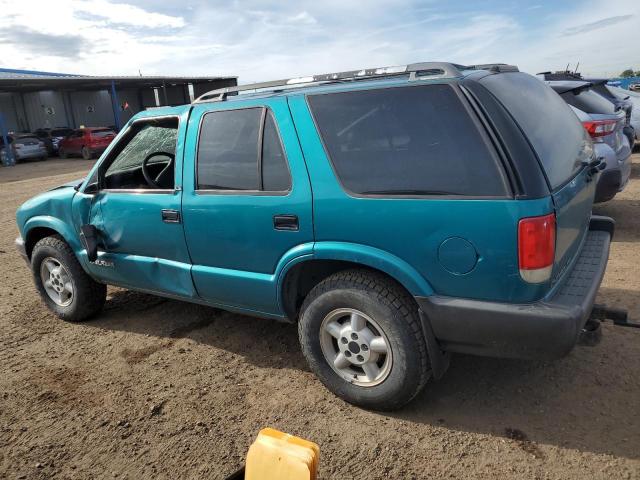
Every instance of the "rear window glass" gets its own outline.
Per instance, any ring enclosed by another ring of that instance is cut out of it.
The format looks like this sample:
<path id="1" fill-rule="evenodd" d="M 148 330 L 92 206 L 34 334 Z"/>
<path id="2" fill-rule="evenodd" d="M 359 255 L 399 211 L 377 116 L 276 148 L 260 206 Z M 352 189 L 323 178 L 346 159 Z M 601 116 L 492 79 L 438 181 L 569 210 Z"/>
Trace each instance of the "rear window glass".
<path id="1" fill-rule="evenodd" d="M 421 86 L 346 92 L 308 96 L 308 101 L 336 173 L 346 190 L 358 194 L 503 196 L 506 192 L 504 180 L 487 144 L 454 90 L 448 85 Z"/>
<path id="2" fill-rule="evenodd" d="M 15 139 L 15 143 L 22 144 L 36 144 L 40 141 L 37 137 L 33 136 L 21 136 L 23 137 L 18 137 Z"/>
<path id="3" fill-rule="evenodd" d="M 90 131 L 90 135 L 93 137 L 101 138 L 111 136 L 115 136 L 115 132 L 109 129 L 102 129 L 98 130 L 94 130 Z"/>
<path id="4" fill-rule="evenodd" d="M 208 112 L 203 116 L 198 147 L 197 170 L 197 188 L 216 190 L 283 192 L 291 189 L 291 179 L 286 159 L 274 119 L 270 111 L 260 108 Z"/>
<path id="5" fill-rule="evenodd" d="M 203 118 L 198 148 L 198 156 L 197 177 L 199 189 L 234 190 L 259 190 L 258 165 L 258 143 L 262 109 L 257 108 L 207 113 Z"/>
<path id="6" fill-rule="evenodd" d="M 573 106 L 588 113 L 603 114 L 613 114 L 617 111 L 615 105 L 598 93 L 591 89 L 582 89 L 584 90 L 564 92 L 561 96 L 568 104 Z"/>
<path id="7" fill-rule="evenodd" d="M 528 74 L 514 72 L 486 76 L 480 81 L 505 107 L 509 111 L 528 139 L 540 160 L 552 189 L 556 188 L 565 183 L 578 172 L 584 160 L 588 160 L 591 155 L 591 143 L 584 128 L 571 109 L 555 91 L 540 80 Z"/>

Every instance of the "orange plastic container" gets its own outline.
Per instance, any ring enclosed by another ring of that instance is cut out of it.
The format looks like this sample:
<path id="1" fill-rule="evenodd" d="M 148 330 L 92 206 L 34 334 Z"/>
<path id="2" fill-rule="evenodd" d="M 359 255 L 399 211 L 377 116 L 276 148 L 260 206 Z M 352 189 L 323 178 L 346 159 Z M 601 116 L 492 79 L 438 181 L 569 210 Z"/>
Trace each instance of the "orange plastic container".
<path id="1" fill-rule="evenodd" d="M 319 446 L 313 442 L 270 428 L 265 428 L 259 432 L 258 436 L 250 448 L 247 456 L 245 468 L 245 480 L 316 480 L 319 461 Z"/>

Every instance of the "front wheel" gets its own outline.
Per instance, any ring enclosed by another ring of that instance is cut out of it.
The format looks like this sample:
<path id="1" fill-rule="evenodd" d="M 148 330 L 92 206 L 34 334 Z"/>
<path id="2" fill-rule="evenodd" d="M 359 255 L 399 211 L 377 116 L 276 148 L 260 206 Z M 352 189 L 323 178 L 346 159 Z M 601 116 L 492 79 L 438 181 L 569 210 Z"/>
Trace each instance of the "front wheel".
<path id="1" fill-rule="evenodd" d="M 86 320 L 99 312 L 102 308 L 106 299 L 106 286 L 93 280 L 82 268 L 68 244 L 60 236 L 51 236 L 40 240 L 34 247 L 32 254 L 31 265 L 36 287 L 41 297 L 49 309 L 62 319 L 75 322 Z"/>
<path id="2" fill-rule="evenodd" d="M 350 403 L 375 410 L 393 410 L 401 407 L 413 399 L 423 388 L 431 374 L 426 345 L 420 325 L 417 307 L 408 293 L 394 281 L 379 273 L 363 270 L 349 270 L 334 274 L 315 286 L 304 301 L 299 326 L 299 336 L 303 352 L 312 370 L 329 390 Z"/>

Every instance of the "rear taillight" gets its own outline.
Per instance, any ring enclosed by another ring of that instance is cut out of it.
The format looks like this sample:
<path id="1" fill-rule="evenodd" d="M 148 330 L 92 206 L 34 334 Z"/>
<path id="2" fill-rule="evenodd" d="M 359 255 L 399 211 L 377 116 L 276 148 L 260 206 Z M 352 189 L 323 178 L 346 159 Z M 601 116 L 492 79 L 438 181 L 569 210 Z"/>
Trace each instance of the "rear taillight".
<path id="1" fill-rule="evenodd" d="M 616 128 L 617 120 L 596 120 L 592 121 L 586 121 L 582 123 L 584 127 L 591 137 L 595 138 L 605 136 L 613 132 Z"/>
<path id="2" fill-rule="evenodd" d="M 556 227 L 556 221 L 555 214 L 551 214 L 543 216 L 523 218 L 519 221 L 518 228 L 518 249 L 519 269 L 521 277 L 526 281 L 530 283 L 540 283 L 548 280 L 551 276 L 555 253 Z"/>

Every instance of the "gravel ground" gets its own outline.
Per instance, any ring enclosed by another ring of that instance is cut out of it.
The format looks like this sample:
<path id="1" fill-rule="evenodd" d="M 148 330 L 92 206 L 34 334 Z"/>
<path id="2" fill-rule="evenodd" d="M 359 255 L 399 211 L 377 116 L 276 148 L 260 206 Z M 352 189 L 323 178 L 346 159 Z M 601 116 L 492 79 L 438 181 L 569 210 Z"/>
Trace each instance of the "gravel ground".
<path id="1" fill-rule="evenodd" d="M 391 415 L 365 411 L 348 405 L 327 392 L 309 371 L 299 349 L 295 327 L 113 288 L 104 311 L 97 320 L 81 324 L 64 323 L 48 312 L 39 299 L 26 266 L 14 250 L 13 241 L 17 234 L 14 213 L 19 204 L 36 193 L 82 176 L 92 163 L 74 158 L 0 168 L 0 258 L 3 267 L 0 305 L 0 478 L 195 478 L 222 479 L 241 466 L 248 447 L 261 427 L 270 426 L 313 440 L 321 446 L 321 479 L 395 478 L 640 479 L 640 331 L 606 325 L 600 346 L 576 348 L 567 358 L 553 362 L 526 362 L 456 356 L 445 379 L 433 383 L 408 407 Z M 619 223 L 599 301 L 629 309 L 631 319 L 640 320 L 640 154 L 634 154 L 633 181 L 615 200 L 595 208 L 596 213 L 613 216 Z"/>

